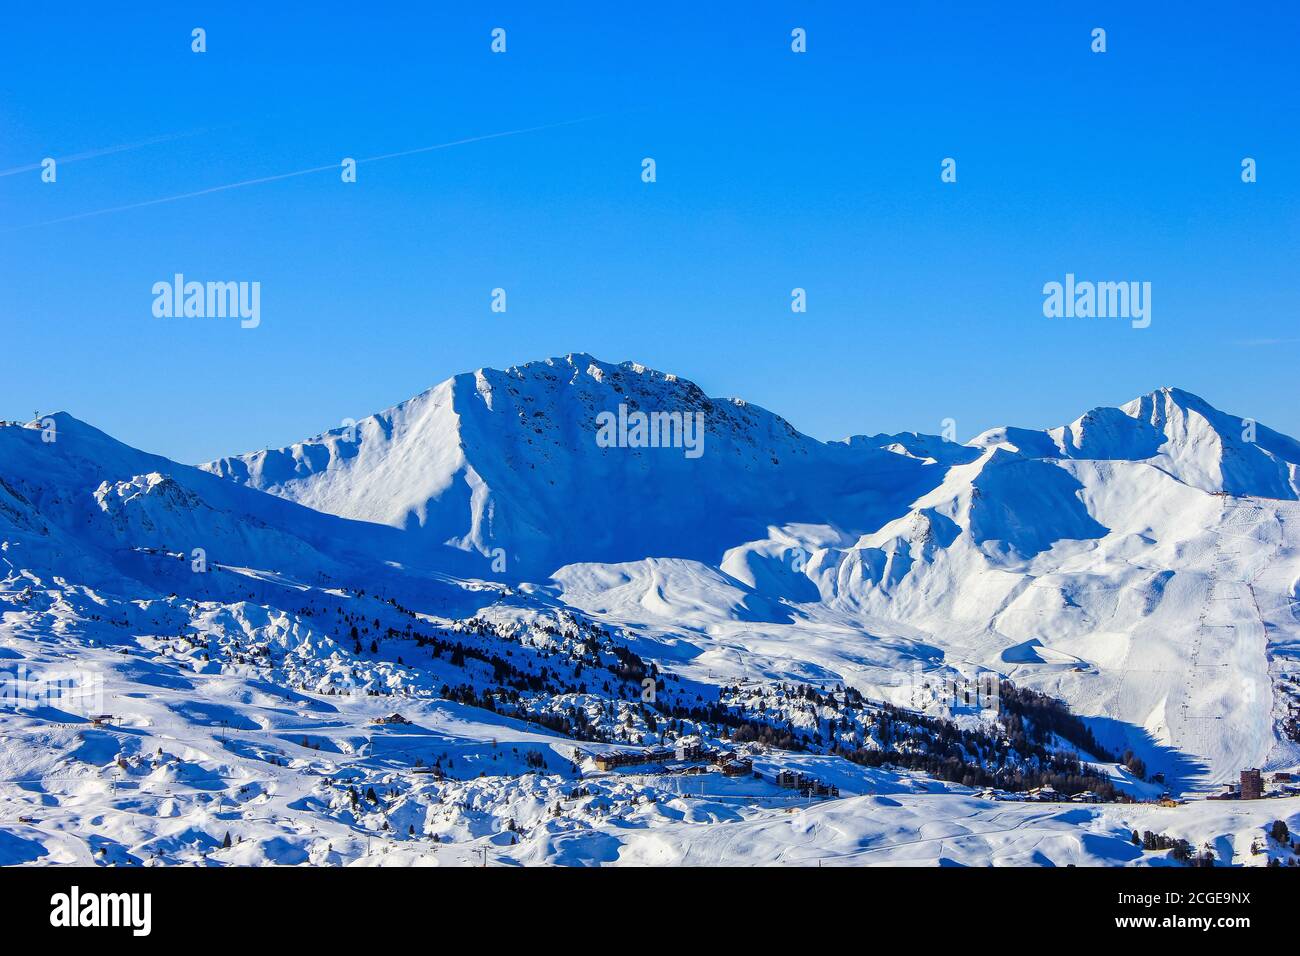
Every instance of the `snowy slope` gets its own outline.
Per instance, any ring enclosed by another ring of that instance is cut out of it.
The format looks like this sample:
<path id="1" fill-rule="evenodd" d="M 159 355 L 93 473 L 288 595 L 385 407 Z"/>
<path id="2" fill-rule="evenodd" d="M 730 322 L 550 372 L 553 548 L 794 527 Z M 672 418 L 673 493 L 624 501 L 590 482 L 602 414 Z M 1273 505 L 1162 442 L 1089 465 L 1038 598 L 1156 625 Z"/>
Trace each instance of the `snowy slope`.
<path id="1" fill-rule="evenodd" d="M 438 603 L 456 599 L 456 589 L 445 586 L 446 571 L 464 562 L 454 548 L 433 553 L 390 527 L 346 520 L 224 481 L 200 469 L 136 450 L 65 413 L 56 413 L 52 430 L 14 425 L 0 426 L 0 581 L 27 578 L 47 584 L 60 579 L 122 597 L 151 597 L 170 594 L 227 600 L 261 597 L 311 584 L 361 586 L 381 573 L 393 595 L 436 594 Z"/>
<path id="2" fill-rule="evenodd" d="M 1010 428 L 990 430 L 970 442 L 977 447 L 1004 445 L 1032 457 L 1144 461 L 1203 491 L 1294 500 L 1298 497 L 1297 471 L 1300 461 L 1300 443 L 1253 421 L 1219 411 L 1199 397 L 1177 388 L 1164 388 L 1138 398 L 1118 408 L 1096 408 L 1070 424 L 1042 432 Z"/>
<path id="3" fill-rule="evenodd" d="M 1275 689 L 1280 674 L 1290 673 L 1297 630 L 1288 599 L 1300 574 L 1295 505 L 1300 444 L 1259 424 L 1222 412 L 1187 392 L 1166 387 L 1117 408 L 1099 408 L 1053 430 L 1000 427 L 961 445 L 914 433 L 855 437 L 827 445 L 801 435 L 776 416 L 737 400 L 709 399 L 693 384 L 632 364 L 611 367 L 584 354 L 460 377 L 362 423 L 355 446 L 342 449 L 337 432 L 287 449 L 211 463 L 214 472 L 315 507 L 402 527 L 476 553 L 503 547 L 512 560 L 505 578 L 556 579 L 565 600 L 621 624 L 690 635 L 692 651 L 673 650 L 710 673 L 857 681 L 877 692 L 917 662 L 973 673 L 989 669 L 1060 694 L 1097 720 L 1117 747 L 1132 747 L 1186 785 L 1216 785 L 1249 764 L 1291 765 L 1298 751 L 1280 730 L 1291 703 Z M 622 403 L 650 409 L 703 409 L 707 419 L 708 451 L 694 462 L 673 449 L 599 449 L 594 441 L 596 414 Z M 1257 612 L 1265 566 L 1276 583 Z M 1244 560 L 1225 553 L 1226 540 L 1244 548 Z M 1235 675 L 1216 681 L 1209 666 Z"/>
<path id="4" fill-rule="evenodd" d="M 90 729 L 84 712 L 58 705 L 0 707 L 0 788 L 13 809 L 0 817 L 0 862 L 469 863 L 482 848 L 521 863 L 906 862 L 1138 864 L 1160 862 L 1124 841 L 1155 810 L 1110 806 L 1075 810 L 999 803 L 913 773 L 858 765 L 824 751 L 757 751 L 770 769 L 808 767 L 845 795 L 793 818 L 771 781 L 688 778 L 595 772 L 592 745 L 634 745 L 706 732 L 702 701 L 785 700 L 777 710 L 741 714 L 778 732 L 797 727 L 819 739 L 848 720 L 767 688 L 851 688 L 869 698 L 980 728 L 987 716 L 957 713 L 933 689 L 948 680 L 993 675 L 1065 700 L 1108 750 L 1134 750 L 1176 792 L 1202 796 L 1245 766 L 1295 770 L 1294 711 L 1300 704 L 1300 513 L 1297 442 L 1170 388 L 1052 429 L 996 428 L 963 445 L 909 432 L 819 443 L 767 411 L 641 366 L 574 356 L 459 376 L 361 423 L 285 448 L 189 467 L 128 447 L 69 415 L 54 415 L 54 441 L 40 427 L 0 426 L 0 671 L 87 667 L 103 681 L 111 725 Z M 707 431 L 699 458 L 676 448 L 605 447 L 596 441 L 597 415 L 629 409 L 702 414 Z M 1221 857 L 1250 864 L 1248 847 L 1272 810 L 1196 801 L 1154 829 L 1218 844 Z M 853 747 L 881 747 L 872 718 L 858 714 Z M 661 677 L 658 703 L 638 703 L 645 666 Z M 1112 769 L 1135 794 L 1160 790 Z M 89 817 L 107 822 L 97 838 L 79 836 Z M 398 710 L 411 724 L 372 724 Z"/>
<path id="5" fill-rule="evenodd" d="M 287 448 L 219 460 L 203 467 L 213 473 L 342 516 L 404 528 L 435 544 L 450 544 L 488 557 L 496 547 L 506 550 L 508 576 L 536 580 L 572 561 L 614 562 L 653 556 L 693 558 L 717 563 L 728 546 L 764 533 L 768 525 L 810 520 L 861 533 L 902 512 L 911 498 L 941 477 L 941 469 L 868 447 L 822 443 L 803 435 L 776 415 L 738 400 L 709 399 L 695 384 L 630 363 L 616 366 L 577 354 L 500 371 L 485 369 L 456 377 L 417 397 L 360 422 L 352 435 L 342 428 Z M 706 438 L 702 456 L 689 459 L 682 448 L 602 448 L 596 443 L 597 416 L 622 405 L 634 410 L 703 414 Z M 479 567 L 488 575 L 490 556 Z"/>

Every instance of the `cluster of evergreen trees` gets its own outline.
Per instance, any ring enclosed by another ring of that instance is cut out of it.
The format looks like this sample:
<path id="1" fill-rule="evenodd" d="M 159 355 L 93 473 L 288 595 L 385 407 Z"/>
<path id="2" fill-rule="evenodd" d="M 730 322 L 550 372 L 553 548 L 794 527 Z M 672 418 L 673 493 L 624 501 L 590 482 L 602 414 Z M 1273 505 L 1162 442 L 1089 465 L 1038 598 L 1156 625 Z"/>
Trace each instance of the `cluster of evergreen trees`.
<path id="1" fill-rule="evenodd" d="M 1101 760 L 1117 760 L 1097 741 L 1090 728 L 1058 699 L 1000 681 L 1000 733 L 965 729 L 952 721 L 868 700 L 856 689 L 840 686 L 825 691 L 810 685 L 778 685 L 778 711 L 770 714 L 762 701 L 773 689 L 743 692 L 737 687 L 669 691 L 656 666 L 614 640 L 609 630 L 573 616 L 523 627 L 473 618 L 436 631 L 422 627 L 412 613 L 390 601 L 414 621 L 402 628 L 382 628 L 379 619 L 338 612 L 339 622 L 356 644 L 372 633 L 379 639 L 404 638 L 462 670 L 474 663 L 491 674 L 491 683 L 470 681 L 440 688 L 442 697 L 527 721 L 574 738 L 607 742 L 626 738 L 634 713 L 662 743 L 684 733 L 699 733 L 786 750 L 833 753 L 867 766 L 891 765 L 928 772 L 939 778 L 971 786 L 1020 791 L 1048 785 L 1065 795 L 1091 790 L 1105 801 L 1119 796 L 1107 778 L 1073 754 L 1056 749 L 1062 740 Z M 625 702 L 624 725 L 593 721 L 582 707 L 570 706 L 558 711 L 535 710 L 536 700 L 589 693 L 606 698 L 611 704 Z M 791 711 L 812 716 L 811 727 L 795 727 Z M 1140 760 L 1130 753 L 1123 756 L 1133 772 L 1146 775 Z M 522 655 L 480 644 L 488 641 L 512 643 Z M 642 682 L 654 678 L 654 700 L 642 700 Z M 530 645 L 529 635 L 544 641 Z"/>
<path id="2" fill-rule="evenodd" d="M 1102 761 L 1115 762 L 1117 758 L 1099 743 L 1086 723 L 1070 712 L 1063 701 L 1029 689 L 1018 687 L 1006 680 L 1000 682 L 999 692 L 1002 715 L 1001 720 L 1014 742 L 1019 737 L 1037 744 L 1049 744 L 1053 734 Z"/>
<path id="3" fill-rule="evenodd" d="M 1064 739 L 1103 759 L 1114 759 L 1096 740 L 1089 729 L 1058 700 L 1002 682 L 1002 692 L 1012 705 L 1001 708 L 1001 735 L 963 728 L 952 721 L 866 699 L 858 690 L 839 686 L 827 692 L 808 685 L 780 685 L 777 689 L 787 705 L 811 713 L 834 712 L 837 716 L 825 721 L 826 734 L 798 730 L 791 724 L 773 724 L 766 734 L 735 736 L 733 740 L 757 739 L 785 749 L 826 751 L 866 766 L 896 766 L 926 772 L 941 779 L 974 787 L 992 787 L 1017 793 L 1048 785 L 1065 795 L 1091 791 L 1104 801 L 1123 797 L 1104 774 L 1079 760 L 1077 754 L 1054 750 L 1055 736 Z M 741 706 L 764 697 L 760 690 L 744 694 L 738 686 L 723 691 Z M 879 746 L 869 746 L 864 738 L 866 729 L 874 732 Z"/>
<path id="4" fill-rule="evenodd" d="M 1185 865 L 1211 867 L 1215 866 L 1215 858 L 1212 848 L 1207 846 L 1201 853 L 1196 853 L 1188 840 L 1161 835 L 1148 830 L 1139 838 L 1137 831 L 1133 831 L 1131 839 L 1133 844 L 1141 846 L 1144 851 L 1159 851 L 1170 850 L 1170 858 Z"/>
<path id="5" fill-rule="evenodd" d="M 831 751 L 853 762 L 872 767 L 894 766 L 923 771 L 937 778 L 975 788 L 990 787 L 1010 792 L 1022 792 L 1048 786 L 1065 796 L 1092 791 L 1102 801 L 1113 801 L 1123 796 L 1106 777 L 1082 762 L 1072 753 L 1050 753 L 1032 762 L 1018 762 L 1006 759 L 984 764 L 974 762 L 959 749 L 901 750 L 891 748 L 887 750 L 861 749 L 850 751 L 839 749 Z M 991 748 L 986 753 L 997 754 L 998 750 Z"/>

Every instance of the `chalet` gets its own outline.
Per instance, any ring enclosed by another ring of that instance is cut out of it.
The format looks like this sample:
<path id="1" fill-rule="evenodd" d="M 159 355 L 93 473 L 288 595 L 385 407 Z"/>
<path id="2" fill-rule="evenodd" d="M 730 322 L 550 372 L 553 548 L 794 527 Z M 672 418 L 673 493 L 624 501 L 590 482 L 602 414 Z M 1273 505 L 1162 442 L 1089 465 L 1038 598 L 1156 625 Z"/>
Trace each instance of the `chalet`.
<path id="1" fill-rule="evenodd" d="M 372 718 L 370 723 L 374 725 L 395 725 L 408 724 L 412 723 L 399 713 L 395 712 L 385 716 Z"/>
<path id="2" fill-rule="evenodd" d="M 782 770 L 777 773 L 774 781 L 778 787 L 796 790 L 803 796 L 839 797 L 838 785 L 830 784 L 802 774 L 787 770 Z"/>
<path id="3" fill-rule="evenodd" d="M 726 776 L 740 776 L 752 773 L 753 767 L 752 759 L 746 758 L 739 758 L 724 756 L 718 763 L 720 771 Z"/>
<path id="4" fill-rule="evenodd" d="M 1240 776 L 1240 798 L 1244 800 L 1259 799 L 1263 796 L 1262 778 L 1259 769 L 1242 769 Z"/>
<path id="5" fill-rule="evenodd" d="M 662 763 L 673 759 L 675 751 L 665 746 L 636 751 L 614 751 L 597 754 L 592 758 L 598 770 L 607 771 L 621 767 L 639 765 L 649 763 Z"/>
<path id="6" fill-rule="evenodd" d="M 682 738 L 676 742 L 675 758 L 680 761 L 689 761 L 703 759 L 705 751 L 698 739 Z"/>
<path id="7" fill-rule="evenodd" d="M 805 796 L 814 796 L 832 798 L 838 798 L 839 794 L 838 786 L 833 784 L 827 784 L 821 781 L 812 779 L 807 779 L 800 789 L 801 794 Z"/>
<path id="8" fill-rule="evenodd" d="M 112 714 L 99 714 L 90 716 L 91 725 L 95 727 L 101 727 L 112 722 L 114 718 Z"/>
<path id="9" fill-rule="evenodd" d="M 613 752 L 596 754 L 593 759 L 597 769 L 601 771 L 609 771 L 621 766 L 625 766 L 631 762 L 628 758 L 628 754 Z"/>

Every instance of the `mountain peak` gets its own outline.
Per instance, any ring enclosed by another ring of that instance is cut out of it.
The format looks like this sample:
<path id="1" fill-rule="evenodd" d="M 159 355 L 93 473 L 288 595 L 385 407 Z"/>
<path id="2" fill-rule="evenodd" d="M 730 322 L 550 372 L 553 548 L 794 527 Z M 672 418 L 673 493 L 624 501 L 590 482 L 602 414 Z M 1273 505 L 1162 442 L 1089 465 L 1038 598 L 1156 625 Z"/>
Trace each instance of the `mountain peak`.
<path id="1" fill-rule="evenodd" d="M 285 448 L 211 462 L 203 469 L 326 512 L 413 531 L 426 541 L 484 555 L 507 551 L 509 574 L 547 575 L 566 562 L 631 560 L 649 554 L 717 560 L 730 543 L 764 535 L 768 526 L 786 515 L 828 517 L 845 527 L 864 529 L 903 512 L 921 488 L 917 478 L 928 468 L 924 462 L 872 448 L 823 443 L 799 432 L 778 415 L 738 399 L 712 399 L 695 383 L 633 361 L 614 364 L 578 352 L 500 369 L 485 368 L 455 377 L 427 392 L 356 424 Z M 601 415 L 638 415 L 671 418 L 662 442 L 638 442 L 621 435 L 613 447 L 597 441 Z M 699 441 L 685 447 L 686 420 Z"/>
<path id="2" fill-rule="evenodd" d="M 1295 500 L 1300 494 L 1300 443 L 1253 421 L 1225 413 L 1190 391 L 1165 385 L 1118 407 L 1102 406 L 1090 410 L 1070 424 L 1043 431 L 1008 427 L 988 430 L 969 443 L 977 447 L 1003 447 L 1032 458 L 1147 462 L 1190 486 L 1203 491 Z"/>
<path id="3" fill-rule="evenodd" d="M 1144 410 L 1151 409 L 1194 411 L 1208 417 L 1223 414 L 1206 400 L 1191 392 L 1174 386 L 1163 386 L 1155 390 L 1141 395 L 1120 407 L 1131 414 L 1135 414 L 1130 409 Z"/>
<path id="4" fill-rule="evenodd" d="M 582 351 L 500 368 L 464 373 L 363 421 L 284 448 L 211 462 L 203 469 L 331 514 L 405 529 L 429 544 L 485 555 L 506 551 L 510 574 L 547 575 L 568 562 L 633 560 L 648 555 L 716 560 L 729 543 L 763 537 L 771 525 L 815 519 L 847 532 L 866 533 L 903 514 L 953 467 L 973 463 L 989 449 L 1022 458 L 1048 460 L 1088 459 L 1147 463 L 1199 490 L 1295 499 L 1300 445 L 1259 427 L 1257 444 L 1243 443 L 1241 422 L 1182 389 L 1163 387 L 1123 406 L 1095 408 L 1069 425 L 1043 431 L 1013 427 L 992 430 L 963 445 L 924 434 L 861 436 L 827 444 L 802 434 L 778 415 L 739 399 L 710 398 L 697 384 L 634 361 L 610 363 Z M 609 447 L 596 442 L 601 414 L 683 414 L 701 422 L 701 455 L 687 456 L 671 443 Z"/>
<path id="5" fill-rule="evenodd" d="M 478 380 L 489 380 L 501 376 L 519 380 L 540 379 L 555 382 L 555 372 L 567 377 L 566 384 L 576 384 L 585 379 L 604 384 L 625 378 L 635 378 L 645 383 L 658 383 L 681 387 L 693 393 L 704 394 L 696 384 L 671 373 L 665 373 L 636 361 L 607 362 L 585 352 L 572 352 L 564 355 L 512 365 L 503 370 L 485 367 L 478 369 L 474 374 Z"/>

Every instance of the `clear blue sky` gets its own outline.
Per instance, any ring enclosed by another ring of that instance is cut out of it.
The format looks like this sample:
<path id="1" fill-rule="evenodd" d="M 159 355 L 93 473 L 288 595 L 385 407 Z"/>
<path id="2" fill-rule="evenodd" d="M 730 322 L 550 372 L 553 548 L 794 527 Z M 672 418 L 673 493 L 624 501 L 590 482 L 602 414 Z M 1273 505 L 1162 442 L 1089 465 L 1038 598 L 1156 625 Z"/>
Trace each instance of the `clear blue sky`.
<path id="1" fill-rule="evenodd" d="M 0 418 L 64 409 L 135 445 L 189 461 L 289 442 L 389 406 L 457 372 L 584 350 L 610 361 L 634 359 L 771 408 L 816 437 L 908 429 L 936 432 L 952 416 L 963 439 L 995 424 L 1053 425 L 1168 383 L 1182 386 L 1225 408 L 1300 435 L 1295 387 L 1300 315 L 1300 15 L 1295 4 L 1023 3 L 1018 12 L 979 3 L 658 2 L 649 4 L 515 3 L 313 5 L 288 14 L 269 4 L 172 4 L 149 14 L 121 5 L 10 6 L 0 43 Z M 150 287 L 177 272 L 196 279 L 260 281 L 263 323 L 253 331 L 219 319 L 154 319 Z M 1120 320 L 1046 320 L 1042 284 L 1065 276 L 1153 283 L 1153 326 L 1136 331 Z M 54 220 L 339 162 L 593 116 L 585 122 L 361 165 L 355 186 L 332 170 L 61 222 Z M 54 186 L 26 167 L 63 156 Z M 1240 183 L 1241 157 L 1258 159 L 1259 183 Z M 790 53 L 790 29 L 807 28 L 809 53 Z M 939 182 L 940 159 L 957 158 L 958 184 Z M 808 314 L 790 313 L 792 287 L 808 289 Z M 489 312 L 489 291 L 507 288 L 509 312 Z M 1108 30 L 1108 53 L 1090 53 L 1090 30 Z M 208 53 L 190 53 L 190 30 L 207 29 Z M 658 183 L 640 182 L 642 157 L 658 160 Z M 508 53 L 489 52 L 489 32 L 507 29 Z M 174 137 L 76 161 L 76 155 Z"/>

